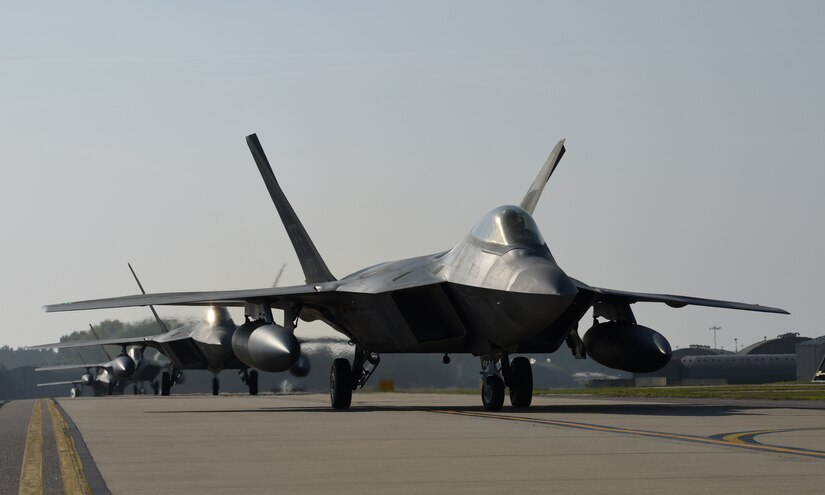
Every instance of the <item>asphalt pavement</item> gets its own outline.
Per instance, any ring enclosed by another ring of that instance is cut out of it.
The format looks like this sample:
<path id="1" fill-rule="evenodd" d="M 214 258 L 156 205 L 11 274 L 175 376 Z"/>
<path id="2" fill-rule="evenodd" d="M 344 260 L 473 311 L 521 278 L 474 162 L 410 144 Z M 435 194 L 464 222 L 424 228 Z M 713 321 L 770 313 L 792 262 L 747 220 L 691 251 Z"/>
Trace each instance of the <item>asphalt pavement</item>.
<path id="1" fill-rule="evenodd" d="M 476 395 L 356 393 L 350 411 L 331 411 L 326 395 L 119 397 L 60 399 L 60 403 L 75 422 L 110 491 L 116 494 L 174 493 L 178 494 L 295 492 L 302 493 L 499 493 L 506 491 L 533 493 L 563 492 L 628 494 L 663 493 L 748 493 L 820 492 L 825 483 L 825 404 L 814 403 L 802 408 L 780 402 L 718 404 L 699 401 L 670 402 L 537 397 L 529 410 L 506 408 L 499 413 L 484 412 Z"/>

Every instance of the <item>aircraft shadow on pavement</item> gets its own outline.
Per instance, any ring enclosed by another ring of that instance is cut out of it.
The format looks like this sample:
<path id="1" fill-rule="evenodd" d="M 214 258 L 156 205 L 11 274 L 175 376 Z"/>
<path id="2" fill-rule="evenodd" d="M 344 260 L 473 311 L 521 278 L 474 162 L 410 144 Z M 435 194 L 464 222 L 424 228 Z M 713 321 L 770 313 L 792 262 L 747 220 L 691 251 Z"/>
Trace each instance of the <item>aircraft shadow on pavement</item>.
<path id="1" fill-rule="evenodd" d="M 493 413 L 485 411 L 482 406 L 401 406 L 359 405 L 353 404 L 349 409 L 335 410 L 326 405 L 315 407 L 269 407 L 234 409 L 196 409 L 157 411 L 146 411 L 153 414 L 185 414 L 212 413 L 221 414 L 244 413 L 287 413 L 356 414 L 383 412 L 442 412 L 481 413 L 494 417 L 499 414 L 509 416 L 522 416 L 529 417 L 535 414 L 559 414 L 570 417 L 565 419 L 575 419 L 582 414 L 621 415 L 684 417 L 712 417 L 746 415 L 752 414 L 751 409 L 762 409 L 757 407 L 668 404 L 609 404 L 587 405 L 550 405 L 532 406 L 528 408 L 516 408 L 506 407 L 499 412 Z"/>

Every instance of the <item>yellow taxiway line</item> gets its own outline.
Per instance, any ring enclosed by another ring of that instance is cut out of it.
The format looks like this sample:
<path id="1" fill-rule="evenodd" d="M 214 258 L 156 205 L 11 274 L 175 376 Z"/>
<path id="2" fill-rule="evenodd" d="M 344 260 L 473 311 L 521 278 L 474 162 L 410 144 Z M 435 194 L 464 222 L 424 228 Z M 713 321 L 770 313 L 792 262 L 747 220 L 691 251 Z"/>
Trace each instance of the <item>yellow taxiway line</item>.
<path id="1" fill-rule="evenodd" d="M 73 441 L 67 432 L 68 426 L 62 415 L 55 405 L 54 401 L 50 399 L 48 405 L 52 421 L 55 440 L 60 463 L 61 473 L 63 481 L 64 491 L 65 495 L 91 495 L 91 490 L 86 479 L 83 471 L 83 467 Z"/>
<path id="2" fill-rule="evenodd" d="M 67 432 L 68 425 L 52 399 L 46 401 L 52 422 L 55 442 L 60 464 L 64 493 L 68 495 L 91 495 L 91 490 L 86 479 L 81 462 L 72 438 Z M 42 402 L 39 398 L 34 404 L 32 416 L 29 424 L 22 466 L 18 495 L 42 495 L 44 490 L 43 473 L 43 435 Z"/>
<path id="3" fill-rule="evenodd" d="M 605 432 L 626 434 L 699 443 L 742 448 L 776 453 L 800 455 L 825 459 L 825 452 L 820 451 L 745 442 L 741 437 L 750 435 L 776 432 L 781 430 L 769 430 L 731 434 L 719 439 L 697 436 L 648 431 L 556 420 L 516 416 L 501 414 L 444 410 L 437 410 L 436 413 L 484 418 L 526 423 L 539 424 Z"/>
<path id="4" fill-rule="evenodd" d="M 36 400 L 34 404 L 32 416 L 28 428 L 18 494 L 22 495 L 43 494 L 42 462 L 43 452 L 42 418 L 41 405 L 41 400 Z"/>

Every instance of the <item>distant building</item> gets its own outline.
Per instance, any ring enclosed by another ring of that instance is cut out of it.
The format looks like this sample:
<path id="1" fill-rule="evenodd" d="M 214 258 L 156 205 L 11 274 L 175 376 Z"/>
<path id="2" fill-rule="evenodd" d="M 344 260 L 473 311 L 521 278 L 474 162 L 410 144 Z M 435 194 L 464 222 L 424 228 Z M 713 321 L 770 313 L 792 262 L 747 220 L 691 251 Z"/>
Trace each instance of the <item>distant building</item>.
<path id="1" fill-rule="evenodd" d="M 825 381 L 825 370 L 822 369 L 825 364 L 825 335 L 817 338 L 813 339 L 797 344 L 796 349 L 797 360 L 796 367 L 796 379 L 801 382 L 820 381 Z"/>
<path id="2" fill-rule="evenodd" d="M 681 385 L 685 373 L 682 361 L 685 357 L 729 355 L 733 353 L 720 349 L 714 349 L 708 346 L 700 345 L 692 345 L 689 347 L 674 350 L 670 361 L 664 368 L 651 373 L 640 373 L 634 374 L 635 379 L 643 378 L 647 379 L 661 377 L 665 378 L 666 385 Z M 636 380 L 641 384 L 645 381 Z"/>
<path id="3" fill-rule="evenodd" d="M 797 366 L 797 346 L 812 340 L 807 337 L 801 337 L 796 333 L 785 333 L 774 339 L 766 339 L 747 346 L 735 354 L 721 349 L 712 349 L 707 346 L 691 346 L 685 349 L 674 350 L 670 363 L 661 370 L 651 373 L 634 375 L 638 378 L 665 377 L 667 385 L 736 384 L 753 384 L 796 380 L 798 375 Z M 825 353 L 825 341 L 820 352 Z"/>
<path id="4" fill-rule="evenodd" d="M 794 381 L 796 377 L 796 354 L 757 354 L 747 355 L 731 354 L 712 356 L 688 356 L 681 359 L 683 369 L 682 384 L 710 384 L 714 383 L 725 384 L 754 384 L 784 381 Z"/>
<path id="5" fill-rule="evenodd" d="M 743 355 L 766 354 L 796 354 L 796 346 L 812 339 L 808 337 L 800 337 L 798 333 L 785 333 L 774 339 L 767 339 L 753 344 L 744 348 L 737 353 Z"/>

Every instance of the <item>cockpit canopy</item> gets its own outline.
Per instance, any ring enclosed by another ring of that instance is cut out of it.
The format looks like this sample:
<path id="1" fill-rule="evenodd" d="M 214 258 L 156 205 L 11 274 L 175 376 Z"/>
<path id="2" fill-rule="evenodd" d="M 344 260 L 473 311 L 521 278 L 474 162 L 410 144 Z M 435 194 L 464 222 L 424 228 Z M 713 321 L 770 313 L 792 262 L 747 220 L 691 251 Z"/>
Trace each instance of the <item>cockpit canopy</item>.
<path id="1" fill-rule="evenodd" d="M 472 236 L 485 243 L 490 243 L 503 246 L 540 246 L 546 244 L 537 226 L 530 213 L 517 206 L 505 205 L 496 208 L 484 216 L 471 232 Z"/>

